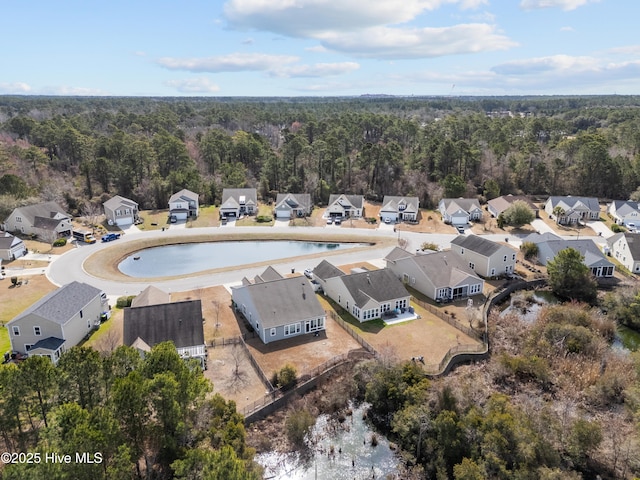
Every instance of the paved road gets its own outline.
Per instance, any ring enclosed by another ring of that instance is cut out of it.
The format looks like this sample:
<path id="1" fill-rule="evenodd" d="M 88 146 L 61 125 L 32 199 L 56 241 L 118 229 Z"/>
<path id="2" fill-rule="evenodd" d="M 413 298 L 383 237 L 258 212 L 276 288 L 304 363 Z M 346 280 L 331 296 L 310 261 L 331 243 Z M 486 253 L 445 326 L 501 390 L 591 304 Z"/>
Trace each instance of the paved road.
<path id="1" fill-rule="evenodd" d="M 123 242 L 169 235 L 175 237 L 208 234 L 213 238 L 229 230 L 225 227 L 180 229 L 164 232 L 160 230 L 128 234 L 113 243 L 100 243 L 92 245 L 82 245 L 68 252 L 56 259 L 45 269 L 48 277 L 53 283 L 60 286 L 75 280 L 88 283 L 103 290 L 109 295 L 135 295 L 151 284 L 170 292 L 185 291 L 207 286 L 237 284 L 246 276 L 250 278 L 262 272 L 265 267 L 239 266 L 237 270 L 205 275 L 193 275 L 174 280 L 142 282 L 125 282 L 109 280 L 90 275 L 83 268 L 83 263 L 90 255 L 99 250 L 112 247 Z M 443 249 L 449 248 L 451 240 L 457 235 L 447 234 L 434 234 L 407 232 L 395 232 L 385 229 L 359 229 L 342 227 L 330 229 L 332 234 L 361 238 L 363 242 L 374 240 L 378 238 L 403 238 L 408 240 L 407 251 L 415 251 L 426 241 L 435 243 Z M 373 247 L 359 252 L 348 252 L 329 256 L 332 263 L 341 264 L 372 261 L 379 265 L 381 260 L 392 248 Z M 301 272 L 306 268 L 314 268 L 320 260 L 300 258 L 294 261 L 286 261 L 273 260 L 272 265 L 283 274 L 294 270 Z M 287 226 L 280 227 L 275 226 L 268 230 L 274 232 L 291 231 L 302 233 L 320 233 L 317 227 L 297 227 L 293 230 Z M 519 238 L 502 234 L 484 236 L 491 240 L 504 242 L 506 238 L 515 248 L 521 243 Z M 237 227 L 248 233 L 265 233 L 265 227 Z M 602 238 L 590 237 L 602 241 Z M 42 268 L 37 272 L 42 274 Z"/>

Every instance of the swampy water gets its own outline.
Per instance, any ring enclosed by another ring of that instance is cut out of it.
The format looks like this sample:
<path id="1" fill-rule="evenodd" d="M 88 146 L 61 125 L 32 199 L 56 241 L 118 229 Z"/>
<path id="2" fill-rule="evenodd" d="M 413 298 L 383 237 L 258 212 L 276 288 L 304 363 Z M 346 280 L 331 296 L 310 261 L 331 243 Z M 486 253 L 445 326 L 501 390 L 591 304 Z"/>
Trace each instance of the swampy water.
<path id="1" fill-rule="evenodd" d="M 309 437 L 311 441 L 308 454 L 284 454 L 273 452 L 257 455 L 256 460 L 265 467 L 264 479 L 283 480 L 312 480 L 316 479 L 347 480 L 384 479 L 388 475 L 396 473 L 401 462 L 390 447 L 386 438 L 374 432 L 363 417 L 367 408 L 366 404 L 352 408 L 352 414 L 346 416 L 343 422 L 323 414 L 317 420 Z M 377 445 L 372 445 L 372 439 L 375 434 Z"/>

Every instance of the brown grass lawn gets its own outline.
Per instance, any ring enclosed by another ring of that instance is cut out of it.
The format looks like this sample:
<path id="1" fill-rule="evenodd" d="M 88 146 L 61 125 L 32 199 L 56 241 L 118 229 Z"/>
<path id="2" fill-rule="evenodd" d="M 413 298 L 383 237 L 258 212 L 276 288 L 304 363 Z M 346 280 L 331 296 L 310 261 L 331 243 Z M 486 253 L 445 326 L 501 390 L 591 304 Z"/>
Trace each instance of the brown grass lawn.
<path id="1" fill-rule="evenodd" d="M 0 324 L 0 354 L 10 350 L 10 345 L 8 333 L 5 324 L 48 293 L 56 289 L 56 286 L 50 283 L 44 275 L 37 275 L 24 278 L 29 282 L 18 287 L 13 287 L 8 277 L 0 282 Z"/>
<path id="2" fill-rule="evenodd" d="M 187 221 L 187 228 L 212 227 L 219 226 L 219 210 L 214 206 L 201 206 L 199 210 L 199 215 L 196 219 Z"/>
<path id="3" fill-rule="evenodd" d="M 273 216 L 273 207 L 274 206 L 260 203 L 258 206 L 258 211 L 256 215 L 246 216 L 236 221 L 236 226 L 263 226 L 268 227 L 273 226 L 275 222 Z M 271 222 L 258 222 L 257 219 L 258 216 L 271 217 Z"/>
<path id="4" fill-rule="evenodd" d="M 161 210 L 155 210 L 141 211 L 139 215 L 143 222 L 137 226 L 141 230 L 157 230 L 170 225 L 168 211 L 168 209 Z"/>
<path id="5" fill-rule="evenodd" d="M 420 209 L 417 224 L 403 223 L 399 224 L 401 231 L 406 231 L 428 233 L 435 233 L 452 234 L 457 233 L 454 227 L 443 222 L 439 211 Z"/>

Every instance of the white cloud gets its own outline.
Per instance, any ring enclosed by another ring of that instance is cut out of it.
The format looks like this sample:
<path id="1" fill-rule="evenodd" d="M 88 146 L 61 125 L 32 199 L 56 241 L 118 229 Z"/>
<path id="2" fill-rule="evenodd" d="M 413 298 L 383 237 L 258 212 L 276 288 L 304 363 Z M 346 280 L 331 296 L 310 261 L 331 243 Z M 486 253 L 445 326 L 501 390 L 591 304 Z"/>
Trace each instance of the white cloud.
<path id="1" fill-rule="evenodd" d="M 48 86 L 43 88 L 38 92 L 41 94 L 50 95 L 73 96 L 101 96 L 110 95 L 110 93 L 104 90 L 100 89 L 85 87 L 61 86 Z"/>
<path id="2" fill-rule="evenodd" d="M 279 55 L 272 55 L 256 53 L 234 53 L 229 55 L 201 58 L 180 58 L 166 57 L 158 59 L 158 64 L 170 70 L 184 70 L 193 72 L 208 73 L 232 72 L 249 71 L 261 71 L 272 70 L 284 64 L 294 63 L 299 57 Z"/>
<path id="3" fill-rule="evenodd" d="M 319 63 L 312 65 L 296 65 L 274 70 L 271 74 L 278 77 L 323 77 L 340 75 L 352 72 L 360 68 L 360 64 L 353 62 L 342 62 L 340 63 Z"/>
<path id="4" fill-rule="evenodd" d="M 603 53 L 606 55 L 612 55 L 610 54 L 619 55 L 630 55 L 635 56 L 640 55 L 640 45 L 630 45 L 628 46 L 616 47 L 608 49 Z"/>
<path id="5" fill-rule="evenodd" d="M 219 91 L 219 86 L 211 82 L 208 78 L 201 77 L 197 78 L 178 80 L 172 80 L 165 82 L 166 85 L 174 88 L 180 92 L 192 94 L 199 93 L 213 93 Z"/>
<path id="6" fill-rule="evenodd" d="M 311 37 L 328 32 L 351 32 L 370 27 L 408 22 L 424 12 L 434 10 L 446 4 L 458 4 L 461 9 L 477 8 L 488 3 L 487 0 L 405 0 L 399 1 L 377 0 L 231 0 L 224 5 L 224 15 L 231 26 L 241 29 L 249 29 L 264 30 L 292 37 Z"/>
<path id="7" fill-rule="evenodd" d="M 589 3 L 595 3 L 600 0 L 521 0 L 520 7 L 523 9 L 528 10 L 548 8 L 560 8 L 566 11 L 574 10 Z"/>
<path id="8" fill-rule="evenodd" d="M 324 46 L 320 45 L 316 45 L 316 46 L 305 48 L 305 51 L 307 51 L 315 53 L 326 53 L 328 50 Z"/>
<path id="9" fill-rule="evenodd" d="M 573 27 L 569 26 L 563 26 L 565 27 L 561 27 L 560 30 L 562 32 L 573 32 L 576 30 Z"/>
<path id="10" fill-rule="evenodd" d="M 0 91 L 4 94 L 22 94 L 31 92 L 32 89 L 31 86 L 24 82 L 0 82 Z"/>
<path id="11" fill-rule="evenodd" d="M 579 57 L 574 57 L 566 55 L 554 55 L 556 56 L 541 57 L 508 62 L 495 66 L 491 70 L 502 75 L 523 75 L 538 74 L 546 72 L 577 72 L 592 71 L 598 68 L 598 61 L 596 58 L 583 56 Z"/>
<path id="12" fill-rule="evenodd" d="M 419 28 L 403 29 L 384 27 L 376 27 L 352 34 L 330 33 L 324 34 L 321 39 L 323 45 L 330 49 L 362 57 L 393 59 L 426 58 L 455 54 L 474 53 L 486 51 L 505 50 L 516 45 L 512 40 L 495 32 L 495 28 L 485 24 L 463 24 L 455 26 L 440 28 Z"/>

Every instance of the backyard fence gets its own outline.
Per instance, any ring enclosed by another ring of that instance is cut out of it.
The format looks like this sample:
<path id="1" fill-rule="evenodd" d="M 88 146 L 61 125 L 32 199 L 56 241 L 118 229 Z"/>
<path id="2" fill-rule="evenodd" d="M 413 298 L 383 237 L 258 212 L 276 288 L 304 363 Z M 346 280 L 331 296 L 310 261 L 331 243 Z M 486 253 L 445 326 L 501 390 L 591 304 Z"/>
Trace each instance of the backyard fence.
<path id="1" fill-rule="evenodd" d="M 335 321 L 348 333 L 364 348 L 375 357 L 379 356 L 378 352 L 374 348 L 371 344 L 370 344 L 356 332 L 354 328 L 352 327 L 339 316 L 334 310 L 329 312 L 332 319 Z"/>
<path id="2" fill-rule="evenodd" d="M 442 311 L 438 308 L 424 301 L 412 296 L 411 300 L 426 310 L 433 314 L 453 327 L 461 331 L 472 338 L 480 342 L 484 342 L 484 339 L 472 328 L 465 326 L 450 315 Z"/>

